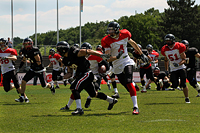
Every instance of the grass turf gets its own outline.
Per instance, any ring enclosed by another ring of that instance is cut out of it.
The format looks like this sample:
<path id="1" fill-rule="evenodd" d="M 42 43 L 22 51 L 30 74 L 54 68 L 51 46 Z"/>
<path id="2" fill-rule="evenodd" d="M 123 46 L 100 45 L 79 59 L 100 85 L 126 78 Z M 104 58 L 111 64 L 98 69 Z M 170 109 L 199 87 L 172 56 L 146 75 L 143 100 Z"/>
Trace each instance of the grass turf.
<path id="1" fill-rule="evenodd" d="M 56 94 L 52 95 L 49 89 L 43 89 L 40 85 L 34 86 L 27 86 L 26 93 L 31 103 L 18 103 L 13 100 L 19 97 L 14 89 L 7 93 L 0 86 L 0 93 L 1 97 L 0 104 L 0 126 L 1 124 L 0 133 L 21 133 L 26 132 L 30 133 L 34 132 L 65 133 L 71 132 L 90 133 L 104 133 L 111 132 L 120 133 L 124 132 L 129 133 L 136 132 L 147 133 L 151 132 L 156 133 L 161 132 L 165 133 L 172 132 L 199 132 L 200 102 L 200 97 L 196 97 L 197 93 L 196 90 L 189 85 L 190 104 L 185 103 L 183 92 L 178 90 L 172 91 L 156 91 L 154 83 L 152 85 L 152 89 L 145 93 L 137 92 L 138 99 L 138 103 L 140 111 L 140 115 L 132 115 L 132 109 L 133 105 L 129 94 L 121 84 L 117 84 L 118 89 L 120 96 L 117 103 L 112 110 L 107 110 L 108 102 L 106 101 L 94 98 L 91 103 L 90 107 L 86 109 L 84 106 L 88 94 L 83 90 L 81 94 L 82 102 L 82 106 L 84 110 L 84 115 L 80 116 L 72 116 L 70 113 L 76 109 L 75 100 L 69 111 L 60 111 L 60 108 L 65 106 L 69 99 L 71 92 L 68 84 L 67 87 L 60 85 L 60 89 L 56 89 Z M 113 89 L 109 90 L 106 85 L 101 85 L 102 90 L 101 91 L 110 96 L 113 95 Z"/>

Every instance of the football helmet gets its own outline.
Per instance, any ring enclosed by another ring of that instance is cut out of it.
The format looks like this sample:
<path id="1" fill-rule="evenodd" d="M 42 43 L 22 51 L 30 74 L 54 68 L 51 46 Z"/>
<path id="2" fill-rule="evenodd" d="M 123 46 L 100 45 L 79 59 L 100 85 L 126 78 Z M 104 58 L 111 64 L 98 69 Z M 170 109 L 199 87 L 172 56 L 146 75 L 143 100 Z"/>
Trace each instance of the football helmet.
<path id="1" fill-rule="evenodd" d="M 165 44 L 167 44 L 169 46 L 173 45 L 175 42 L 175 36 L 172 34 L 167 34 L 164 38 Z"/>
<path id="2" fill-rule="evenodd" d="M 49 50 L 49 55 L 53 55 L 52 56 L 54 55 L 56 51 L 52 48 L 52 49 Z"/>
<path id="3" fill-rule="evenodd" d="M 137 44 L 140 49 L 142 49 L 142 46 L 139 44 Z"/>
<path id="4" fill-rule="evenodd" d="M 154 75 L 158 76 L 160 73 L 160 68 L 159 67 L 155 67 L 153 73 L 154 71 Z"/>
<path id="5" fill-rule="evenodd" d="M 115 36 L 118 35 L 120 31 L 120 25 L 116 22 L 110 22 L 108 25 L 107 29 L 107 33 L 110 34 L 111 37 L 113 38 L 117 37 Z M 114 33 L 116 34 L 113 34 Z"/>
<path id="6" fill-rule="evenodd" d="M 81 45 L 81 49 L 92 49 L 92 47 L 90 43 L 86 42 L 85 42 Z"/>
<path id="7" fill-rule="evenodd" d="M 25 38 L 23 41 L 23 45 L 26 50 L 29 50 L 33 48 L 33 42 L 31 38 Z"/>
<path id="8" fill-rule="evenodd" d="M 66 55 L 64 54 L 67 53 L 70 47 L 68 43 L 65 41 L 60 41 L 62 42 L 58 42 L 56 45 L 57 52 L 62 56 Z"/>
<path id="9" fill-rule="evenodd" d="M 150 52 L 153 50 L 153 46 L 150 44 L 149 43 L 146 47 L 147 51 Z"/>
<path id="10" fill-rule="evenodd" d="M 96 48 L 97 51 L 101 51 L 102 53 L 102 46 L 101 45 L 97 45 Z"/>
<path id="11" fill-rule="evenodd" d="M 0 41 L 1 49 L 6 47 L 7 45 L 7 40 L 3 38 L 0 38 Z"/>
<path id="12" fill-rule="evenodd" d="M 187 47 L 189 46 L 189 42 L 186 40 L 182 40 L 181 43 L 185 44 L 186 48 Z"/>
<path id="13" fill-rule="evenodd" d="M 79 44 L 74 44 L 73 46 L 77 47 L 78 49 L 80 47 Z"/>

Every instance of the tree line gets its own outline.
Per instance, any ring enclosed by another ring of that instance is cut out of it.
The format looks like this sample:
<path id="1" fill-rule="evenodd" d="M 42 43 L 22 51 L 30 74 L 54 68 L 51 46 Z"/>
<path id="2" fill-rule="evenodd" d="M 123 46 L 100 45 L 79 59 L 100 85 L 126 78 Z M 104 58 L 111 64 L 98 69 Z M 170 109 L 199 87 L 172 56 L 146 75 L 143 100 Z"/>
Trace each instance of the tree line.
<path id="1" fill-rule="evenodd" d="M 163 39 L 165 35 L 171 33 L 176 37 L 176 41 L 188 40 L 191 48 L 193 46 L 200 50 L 200 45 L 198 45 L 200 42 L 200 6 L 195 4 L 195 0 L 167 0 L 168 8 L 161 13 L 157 10 L 153 8 L 149 9 L 143 13 L 138 14 L 130 16 L 131 17 L 126 16 L 122 16 L 117 20 L 112 20 L 120 23 L 120 29 L 126 29 L 130 31 L 132 35 L 132 39 L 143 46 L 144 49 L 148 44 L 153 45 L 154 49 L 160 50 L 164 43 Z M 88 42 L 94 47 L 101 44 L 101 40 L 106 34 L 107 26 L 111 21 L 101 21 L 94 23 L 87 23 L 81 27 L 82 31 L 82 36 L 81 38 L 82 42 Z M 75 44 L 75 43 L 79 44 L 79 26 L 73 28 L 73 27 L 66 29 L 59 29 L 59 41 L 67 41 L 71 45 Z M 42 46 L 49 45 L 55 47 L 57 40 L 57 31 L 49 31 L 45 33 L 37 33 L 37 44 Z M 14 41 L 16 50 L 21 48 L 23 39 L 15 36 Z M 35 33 L 29 37 L 35 42 Z"/>

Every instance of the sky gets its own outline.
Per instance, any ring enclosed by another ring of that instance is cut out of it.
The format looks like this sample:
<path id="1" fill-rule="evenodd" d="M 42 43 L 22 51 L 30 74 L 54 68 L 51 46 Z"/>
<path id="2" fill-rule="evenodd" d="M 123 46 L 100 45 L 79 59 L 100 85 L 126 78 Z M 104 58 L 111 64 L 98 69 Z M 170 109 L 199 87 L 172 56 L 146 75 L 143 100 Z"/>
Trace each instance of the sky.
<path id="1" fill-rule="evenodd" d="M 128 16 L 135 15 L 135 13 L 143 13 L 151 8 L 158 9 L 160 13 L 165 11 L 163 10 L 169 8 L 167 4 L 167 0 L 83 0 L 83 12 L 81 12 L 81 25 L 83 26 L 88 22 L 96 23 L 97 22 L 118 19 L 123 16 Z M 23 39 L 34 34 L 35 32 L 35 0 L 13 0 L 13 37 L 19 37 Z M 37 33 L 45 33 L 49 31 L 57 31 L 57 0 L 37 0 Z M 58 8 L 59 16 L 58 14 L 59 22 L 59 29 L 63 29 L 63 30 L 67 29 L 71 27 L 75 27 L 80 25 L 80 0 L 58 0 Z M 1 4 L 0 13 L 0 37 L 8 38 L 6 37 L 12 37 L 11 28 L 11 0 L 0 0 L 0 6 Z M 200 4 L 200 0 L 196 0 L 195 4 Z"/>

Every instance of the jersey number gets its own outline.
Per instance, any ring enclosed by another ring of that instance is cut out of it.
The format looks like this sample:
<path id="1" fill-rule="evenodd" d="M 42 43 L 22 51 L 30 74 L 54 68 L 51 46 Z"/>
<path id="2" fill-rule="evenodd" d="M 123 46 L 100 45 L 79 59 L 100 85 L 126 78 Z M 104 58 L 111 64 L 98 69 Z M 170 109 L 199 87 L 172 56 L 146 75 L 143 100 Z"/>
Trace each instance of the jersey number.
<path id="1" fill-rule="evenodd" d="M 9 62 L 9 60 L 7 59 L 3 60 L 1 60 L 1 64 L 8 64 Z"/>
<path id="2" fill-rule="evenodd" d="M 174 54 L 169 54 L 168 57 L 170 61 L 178 60 L 179 59 L 176 53 L 173 55 Z"/>
<path id="3" fill-rule="evenodd" d="M 56 61 L 54 60 L 50 62 L 54 65 L 56 65 Z"/>
<path id="4" fill-rule="evenodd" d="M 118 52 L 120 52 L 122 50 L 124 54 L 124 50 L 123 45 L 120 45 L 120 49 L 119 47 Z"/>

